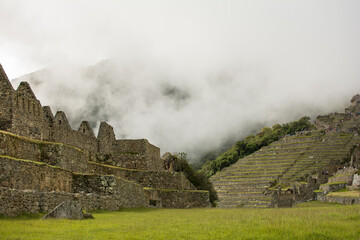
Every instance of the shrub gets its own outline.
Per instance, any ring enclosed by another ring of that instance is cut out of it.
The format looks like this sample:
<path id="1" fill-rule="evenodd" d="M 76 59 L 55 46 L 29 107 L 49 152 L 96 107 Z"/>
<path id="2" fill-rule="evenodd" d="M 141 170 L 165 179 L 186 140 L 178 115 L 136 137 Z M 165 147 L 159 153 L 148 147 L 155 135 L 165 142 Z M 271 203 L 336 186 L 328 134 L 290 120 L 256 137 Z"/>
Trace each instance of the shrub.
<path id="1" fill-rule="evenodd" d="M 217 195 L 215 190 L 214 189 L 212 184 L 202 171 L 195 171 L 191 165 L 188 162 L 186 158 L 187 157 L 186 153 L 178 153 L 174 155 L 173 156 L 177 158 L 177 163 L 178 161 L 177 167 L 174 171 L 183 172 L 188 180 L 199 190 L 205 190 L 209 191 L 209 197 L 210 201 L 213 206 L 215 205 L 215 200 L 217 200 Z"/>

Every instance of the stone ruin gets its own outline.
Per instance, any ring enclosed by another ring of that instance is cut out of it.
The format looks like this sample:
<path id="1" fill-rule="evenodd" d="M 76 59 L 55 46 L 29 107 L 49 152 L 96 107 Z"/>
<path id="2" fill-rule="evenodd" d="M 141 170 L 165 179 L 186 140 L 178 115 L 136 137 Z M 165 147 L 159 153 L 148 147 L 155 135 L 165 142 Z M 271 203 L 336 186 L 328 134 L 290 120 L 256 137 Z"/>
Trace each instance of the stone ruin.
<path id="1" fill-rule="evenodd" d="M 332 202 L 344 204 L 360 204 L 360 182 L 359 169 L 354 166 L 350 166 L 341 168 L 331 177 L 328 180 L 325 184 L 320 185 L 319 190 L 315 191 L 316 199 L 321 202 Z M 344 191 L 340 193 L 340 194 L 336 191 Z"/>
<path id="2" fill-rule="evenodd" d="M 332 133 L 346 133 L 353 134 L 358 136 L 360 131 L 360 95 L 357 94 L 351 98 L 351 102 L 350 106 L 346 108 L 344 113 L 339 113 L 337 112 L 324 115 L 318 115 L 314 123 L 317 128 L 324 131 Z"/>
<path id="3" fill-rule="evenodd" d="M 90 210 L 99 209 L 116 210 L 120 208 L 135 207 L 161 207 L 174 208 L 205 207 L 209 206 L 209 195 L 208 191 L 197 190 L 181 172 L 174 172 L 169 162 L 164 162 L 166 158 L 160 158 L 160 149 L 150 143 L 145 139 L 116 139 L 113 128 L 105 122 L 101 122 L 97 138 L 87 121 L 83 121 L 77 131 L 71 128 L 64 112 L 58 111 L 54 116 L 49 106 L 42 106 L 27 82 L 21 82 L 15 91 L 0 64 L 0 214 L 11 216 L 24 212 L 34 213 L 39 212 L 47 212 L 63 202 L 70 201 L 79 202 L 84 209 Z"/>
<path id="4" fill-rule="evenodd" d="M 360 95 L 356 94 L 351 100 L 351 105 L 342 113 L 333 113 L 317 117 L 315 121 L 316 130 L 298 132 L 293 135 L 287 135 L 251 154 L 240 159 L 235 163 L 219 171 L 210 178 L 219 199 L 217 206 L 225 208 L 238 207 L 256 207 L 260 208 L 273 207 L 290 207 L 297 203 L 312 200 L 320 194 L 315 193 L 320 186 L 340 189 L 353 182 L 353 188 L 359 186 L 358 175 L 351 173 L 338 174 L 350 177 L 345 184 L 336 174 L 340 165 L 357 172 L 360 165 L 359 159 L 360 155 L 360 138 L 359 134 L 360 120 Z M 360 196 L 350 200 L 349 202 L 360 203 Z M 333 182 L 327 183 L 330 178 Z M 341 184 L 336 185 L 341 180 Z"/>
<path id="5" fill-rule="evenodd" d="M 84 213 L 80 204 L 76 202 L 62 202 L 57 206 L 49 213 L 42 218 L 43 220 L 48 219 L 67 219 L 78 220 L 90 218 L 95 218 L 89 213 Z"/>

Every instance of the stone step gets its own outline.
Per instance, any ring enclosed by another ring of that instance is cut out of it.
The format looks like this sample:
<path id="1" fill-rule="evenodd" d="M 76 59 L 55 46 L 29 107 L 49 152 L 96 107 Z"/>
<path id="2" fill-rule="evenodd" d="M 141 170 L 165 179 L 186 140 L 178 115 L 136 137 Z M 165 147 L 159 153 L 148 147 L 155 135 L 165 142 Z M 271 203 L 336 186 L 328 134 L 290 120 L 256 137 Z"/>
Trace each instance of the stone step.
<path id="1" fill-rule="evenodd" d="M 271 167 L 256 169 L 247 169 L 239 167 L 239 169 L 237 166 L 233 166 L 233 168 L 229 169 L 229 171 L 233 169 L 234 169 L 234 172 L 260 172 L 265 171 L 269 172 L 274 171 L 284 171 L 282 170 L 287 169 L 287 167 L 280 168 L 278 167 Z"/>
<path id="2" fill-rule="evenodd" d="M 259 165 L 271 163 L 274 164 L 288 163 L 296 161 L 297 158 L 294 158 L 290 159 L 265 159 L 253 161 L 247 160 L 249 161 L 244 161 L 240 164 L 243 165 Z"/>
<path id="3" fill-rule="evenodd" d="M 325 149 L 321 148 L 323 149 L 316 151 L 318 150 L 314 150 L 307 152 L 307 155 L 327 155 L 338 154 L 338 155 L 342 154 L 346 154 L 348 151 L 349 150 L 337 149 L 338 150 Z"/>
<path id="4" fill-rule="evenodd" d="M 258 171 L 252 172 L 246 171 L 248 172 L 230 171 L 226 171 L 228 172 L 220 173 L 218 174 L 213 176 L 211 179 L 215 179 L 217 178 L 233 176 L 244 177 L 256 177 L 269 176 L 273 176 L 280 175 L 278 174 L 283 172 L 284 171 L 268 172 L 264 172 Z"/>
<path id="5" fill-rule="evenodd" d="M 268 208 L 271 203 L 272 202 L 250 201 L 227 201 L 229 202 L 223 201 L 225 202 L 221 201 L 218 203 L 218 207 L 223 208 L 236 208 L 240 207 L 245 208 Z"/>
<path id="6" fill-rule="evenodd" d="M 272 200 L 272 196 L 270 195 L 265 195 L 261 193 L 256 193 L 258 194 L 246 194 L 240 195 L 242 194 L 234 195 L 225 195 L 225 197 L 221 198 L 220 202 L 231 202 L 246 201 L 250 201 L 269 202 Z"/>
<path id="7" fill-rule="evenodd" d="M 270 159 L 274 158 L 279 159 L 283 159 L 296 158 L 304 154 L 306 152 L 300 152 L 298 153 L 284 153 L 282 154 L 278 153 L 260 154 L 253 154 L 248 156 L 247 159 L 261 159 L 263 158 Z"/>
<path id="8" fill-rule="evenodd" d="M 262 182 L 262 183 L 244 184 L 214 184 L 214 189 L 230 190 L 235 191 L 263 191 L 264 188 L 266 188 L 270 187 L 271 184 L 268 182 Z M 246 190 L 247 189 L 249 190 Z"/>
<path id="9" fill-rule="evenodd" d="M 214 189 L 218 192 L 224 193 L 225 192 L 230 193 L 228 192 L 235 193 L 252 192 L 263 192 L 266 187 L 271 186 L 269 185 L 268 185 L 264 187 L 249 186 L 233 185 L 229 186 L 225 185 L 221 185 L 217 186 L 214 186 Z"/>
<path id="10" fill-rule="evenodd" d="M 313 146 L 305 145 L 304 146 L 296 147 L 273 147 L 264 149 L 259 151 L 259 154 L 263 154 L 269 152 L 273 152 L 273 151 L 281 153 L 298 152 L 302 152 L 306 151 Z"/>
<path id="11" fill-rule="evenodd" d="M 220 199 L 222 200 L 220 201 L 226 200 L 230 201 L 249 200 L 262 200 L 271 201 L 271 196 L 265 196 L 262 192 L 256 193 L 247 192 L 241 193 L 232 194 L 230 193 L 221 193 L 222 192 L 218 193 L 219 200 Z"/>
<path id="12" fill-rule="evenodd" d="M 288 163 L 284 163 L 278 164 L 274 163 L 270 163 L 255 165 L 237 165 L 235 169 L 241 168 L 244 169 L 261 169 L 270 167 L 275 168 L 279 167 L 280 168 L 284 168 L 288 167 L 294 163 L 292 162 Z"/>
<path id="13" fill-rule="evenodd" d="M 302 142 L 284 143 L 282 144 L 270 145 L 271 148 L 281 149 L 286 148 L 306 148 L 315 146 L 321 143 L 320 139 L 315 141 L 308 141 Z"/>
<path id="14" fill-rule="evenodd" d="M 340 160 L 348 154 L 352 142 L 357 142 L 350 138 L 350 135 L 336 136 L 332 136 L 319 134 L 308 136 L 288 136 L 275 143 L 263 148 L 255 153 L 241 159 L 231 166 L 224 169 L 211 178 L 215 190 L 217 191 L 219 199 L 219 207 L 266 207 L 270 205 L 271 201 L 271 196 L 262 194 L 266 189 L 270 187 L 272 181 L 278 178 L 280 182 L 289 184 L 303 180 L 305 176 L 316 172 L 328 164 L 333 160 Z"/>
<path id="15" fill-rule="evenodd" d="M 231 180 L 219 179 L 221 180 L 217 180 L 213 181 L 213 185 L 248 185 L 252 185 L 265 184 L 271 182 L 271 180 L 269 179 L 257 179 L 251 180 L 245 179 L 237 180 L 239 179 Z"/>
<path id="16" fill-rule="evenodd" d="M 244 189 L 249 188 L 247 189 L 260 188 L 265 188 L 270 187 L 271 184 L 270 183 L 266 181 L 266 182 L 255 183 L 251 183 L 247 182 L 243 183 L 238 182 L 237 184 L 224 182 L 217 183 L 213 183 L 214 188 L 217 189 Z"/>
<path id="17" fill-rule="evenodd" d="M 223 199 L 218 202 L 224 205 L 231 203 L 236 203 L 240 202 L 246 204 L 254 204 L 256 203 L 260 205 L 267 205 L 271 203 L 271 198 L 269 199 L 262 199 L 264 200 L 259 199 L 255 199 L 235 198 L 231 199 L 230 198 L 226 199 Z"/>
<path id="18" fill-rule="evenodd" d="M 271 180 L 275 179 L 280 175 L 271 175 L 265 176 L 267 175 L 255 177 L 249 176 L 238 176 L 234 175 L 232 176 L 226 176 L 220 177 L 216 179 L 215 177 L 213 180 L 214 181 L 221 181 L 223 180 L 228 181 L 234 180 L 245 181 L 249 181 L 266 180 Z"/>
<path id="19" fill-rule="evenodd" d="M 244 171 L 240 171 L 241 169 L 239 171 L 229 171 L 230 174 L 230 172 L 235 175 L 236 174 L 257 176 L 258 175 L 265 175 L 263 174 L 269 175 L 267 174 L 272 175 L 270 174 L 276 175 L 283 172 L 285 170 L 279 170 L 267 171 L 266 169 L 262 170 L 257 169 L 255 172 L 255 170 L 253 171 L 245 171 L 245 169 L 242 169 Z"/>

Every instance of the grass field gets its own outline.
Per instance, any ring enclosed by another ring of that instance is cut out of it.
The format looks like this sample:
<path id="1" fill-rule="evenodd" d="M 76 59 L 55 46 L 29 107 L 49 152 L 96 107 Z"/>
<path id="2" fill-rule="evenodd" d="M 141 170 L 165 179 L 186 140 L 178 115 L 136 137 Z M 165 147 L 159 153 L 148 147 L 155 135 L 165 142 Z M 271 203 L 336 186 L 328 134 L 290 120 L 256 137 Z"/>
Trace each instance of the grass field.
<path id="1" fill-rule="evenodd" d="M 355 239 L 360 239 L 360 205 L 352 205 L 348 206 L 315 202 L 301 204 L 293 208 L 269 209 L 184 209 L 133 209 L 114 212 L 93 212 L 95 219 L 83 220 L 39 220 L 42 215 L 24 216 L 13 219 L 7 218 L 0 218 L 0 239 L 82 239 L 86 240 L 95 239 L 227 239 L 304 239 L 308 240 Z"/>

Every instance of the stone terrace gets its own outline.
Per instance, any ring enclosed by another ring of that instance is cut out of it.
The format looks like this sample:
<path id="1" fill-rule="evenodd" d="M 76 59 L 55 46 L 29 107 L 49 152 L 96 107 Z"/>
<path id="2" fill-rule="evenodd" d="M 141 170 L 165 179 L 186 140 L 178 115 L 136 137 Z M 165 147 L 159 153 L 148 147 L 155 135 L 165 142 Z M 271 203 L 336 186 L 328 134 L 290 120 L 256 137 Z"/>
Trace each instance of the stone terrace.
<path id="1" fill-rule="evenodd" d="M 239 160 L 234 164 L 226 168 L 214 175 L 211 179 L 219 198 L 218 207 L 268 207 L 272 206 L 272 187 L 279 183 L 279 186 L 291 186 L 297 182 L 303 181 L 312 174 L 319 173 L 329 165 L 334 162 L 338 163 L 349 154 L 349 149 L 359 138 L 349 134 L 325 134 L 318 132 L 314 132 L 309 135 L 304 135 L 288 136 L 268 146 L 263 148 L 256 152 Z"/>

